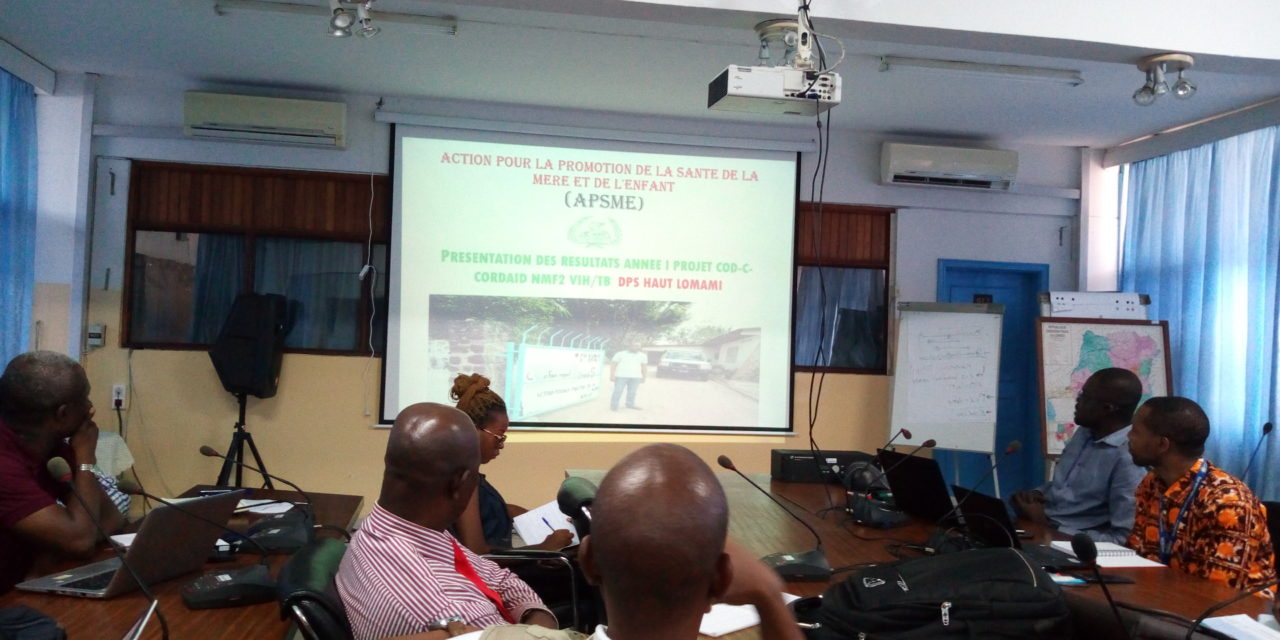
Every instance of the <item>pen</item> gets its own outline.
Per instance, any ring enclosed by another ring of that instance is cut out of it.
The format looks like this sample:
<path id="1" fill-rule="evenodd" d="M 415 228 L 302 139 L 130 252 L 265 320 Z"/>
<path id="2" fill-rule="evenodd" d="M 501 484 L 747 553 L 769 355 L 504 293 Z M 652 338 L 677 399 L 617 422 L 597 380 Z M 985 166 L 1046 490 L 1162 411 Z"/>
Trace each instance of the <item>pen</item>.
<path id="1" fill-rule="evenodd" d="M 545 517 L 542 517 L 542 520 L 548 527 L 550 529 L 554 532 L 555 530 L 553 526 L 550 523 Z"/>

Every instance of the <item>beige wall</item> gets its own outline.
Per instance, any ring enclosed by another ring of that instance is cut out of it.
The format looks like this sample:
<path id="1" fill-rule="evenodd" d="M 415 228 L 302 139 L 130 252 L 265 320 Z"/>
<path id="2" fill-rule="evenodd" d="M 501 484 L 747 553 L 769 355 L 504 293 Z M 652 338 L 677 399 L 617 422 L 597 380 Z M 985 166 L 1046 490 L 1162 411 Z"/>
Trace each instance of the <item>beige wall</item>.
<path id="1" fill-rule="evenodd" d="M 69 284 L 37 282 L 34 286 L 30 336 L 30 345 L 32 349 L 39 349 L 66 352 L 68 347 L 69 331 L 68 325 L 70 294 L 71 289 Z"/>
<path id="2" fill-rule="evenodd" d="M 310 491 L 363 494 L 366 511 L 377 497 L 387 430 L 372 428 L 377 411 L 380 363 L 363 358 L 288 354 L 284 358 L 278 395 L 269 399 L 249 399 L 246 422 L 270 472 L 289 479 Z M 110 407 L 110 386 L 128 382 L 131 392 L 125 416 L 128 438 L 141 480 L 149 492 L 172 496 L 197 483 L 213 483 L 220 468 L 218 460 L 199 456 L 198 447 L 206 444 L 225 452 L 238 414 L 235 398 L 223 390 L 205 351 L 134 350 L 132 354 L 118 347 L 118 333 L 111 331 L 107 347 L 88 353 L 83 361 L 92 385 L 100 429 L 116 429 L 116 417 Z M 551 433 L 512 432 L 503 455 L 483 470 L 511 503 L 532 507 L 553 499 L 565 468 L 606 468 L 639 445 L 656 441 L 681 442 L 713 464 L 719 454 L 729 455 L 744 472 L 768 472 L 771 448 L 808 448 L 806 400 L 810 375 L 796 375 L 796 436 L 748 436 Z M 823 448 L 869 450 L 883 442 L 888 431 L 889 377 L 882 376 L 827 375 L 814 437 Z M 87 321 L 119 325 L 120 292 L 92 291 Z M 365 416 L 366 401 L 373 416 Z"/>

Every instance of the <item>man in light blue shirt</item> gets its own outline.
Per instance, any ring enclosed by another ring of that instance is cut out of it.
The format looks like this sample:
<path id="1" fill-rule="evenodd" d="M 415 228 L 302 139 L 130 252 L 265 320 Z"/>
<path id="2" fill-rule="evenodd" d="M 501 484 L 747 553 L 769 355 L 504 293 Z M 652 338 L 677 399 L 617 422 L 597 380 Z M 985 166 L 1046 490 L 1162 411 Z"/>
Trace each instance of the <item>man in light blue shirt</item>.
<path id="1" fill-rule="evenodd" d="M 1134 523 L 1136 487 L 1146 474 L 1146 469 L 1135 465 L 1128 450 L 1127 441 L 1131 420 L 1142 394 L 1142 383 L 1134 373 L 1126 369 L 1109 368 L 1097 371 L 1085 383 L 1076 400 L 1074 420 L 1078 427 L 1061 454 L 1050 482 L 1034 490 L 1015 493 L 1010 500 L 1019 516 L 1050 526 L 1069 536 L 1082 531 L 1098 542 L 1110 542 L 1123 545 Z"/>

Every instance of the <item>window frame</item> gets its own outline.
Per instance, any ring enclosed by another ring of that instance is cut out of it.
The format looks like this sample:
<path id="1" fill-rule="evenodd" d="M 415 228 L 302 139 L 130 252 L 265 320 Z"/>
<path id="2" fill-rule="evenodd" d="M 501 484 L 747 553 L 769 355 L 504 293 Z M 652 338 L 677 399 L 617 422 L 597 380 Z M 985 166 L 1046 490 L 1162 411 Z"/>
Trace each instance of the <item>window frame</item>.
<path id="1" fill-rule="evenodd" d="M 883 330 L 885 337 L 883 367 L 874 368 L 809 365 L 795 364 L 795 353 L 791 357 L 793 373 L 813 372 L 883 375 L 888 373 L 890 356 L 892 315 L 889 305 L 893 290 L 892 257 L 892 240 L 896 208 L 858 205 L 804 202 L 797 202 L 795 226 L 795 247 L 793 256 L 793 311 L 791 344 L 794 352 L 796 327 L 802 307 L 799 297 L 800 267 L 874 269 L 883 270 L 885 275 L 884 300 L 885 316 Z M 822 241 L 815 247 L 812 237 L 825 226 L 834 223 L 838 225 L 837 233 L 821 233 Z"/>
<path id="2" fill-rule="evenodd" d="M 187 351 L 207 351 L 213 344 L 190 342 L 138 342 L 132 337 L 135 243 L 137 232 L 189 233 L 234 235 L 244 238 L 244 253 L 241 292 L 254 292 L 256 243 L 258 238 L 281 238 L 358 243 L 366 265 L 379 245 L 386 245 L 389 260 L 391 205 L 389 176 L 382 174 L 327 172 L 133 160 L 131 164 L 119 338 L 121 348 Z M 358 307 L 356 349 L 283 348 L 283 352 L 322 355 L 370 356 L 370 313 L 373 302 L 373 285 L 362 282 Z M 288 217 L 288 207 L 280 207 L 274 215 L 262 216 L 261 212 L 289 199 L 293 208 L 301 208 L 314 199 L 329 205 L 305 219 L 329 224 L 327 230 L 297 223 L 298 217 Z M 231 182 L 236 188 L 229 194 L 215 193 L 215 182 Z M 156 221 L 157 211 L 174 211 L 174 218 Z M 311 198 L 288 198 L 288 192 L 303 193 L 321 193 Z M 381 277 L 386 277 L 384 267 L 377 265 Z M 363 188 L 363 201 L 355 197 Z"/>

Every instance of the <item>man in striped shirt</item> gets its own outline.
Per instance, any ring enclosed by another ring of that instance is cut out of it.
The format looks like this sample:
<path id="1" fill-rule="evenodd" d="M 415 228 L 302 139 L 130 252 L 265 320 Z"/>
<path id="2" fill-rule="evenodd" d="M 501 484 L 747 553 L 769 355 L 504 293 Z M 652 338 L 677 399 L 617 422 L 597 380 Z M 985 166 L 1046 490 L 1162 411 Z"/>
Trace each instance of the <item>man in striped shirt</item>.
<path id="1" fill-rule="evenodd" d="M 454 408 L 428 402 L 409 406 L 398 415 L 386 448 L 384 476 L 379 500 L 351 542 L 335 580 L 356 640 L 379 638 L 423 632 L 443 626 L 442 620 L 458 616 L 472 628 L 519 622 L 556 628 L 558 623 L 531 588 L 512 573 L 462 547 L 447 530 L 465 508 L 477 485 L 480 453 L 477 431 L 468 416 Z"/>

